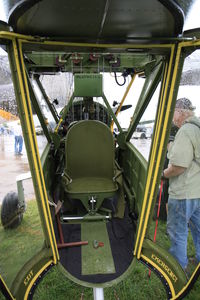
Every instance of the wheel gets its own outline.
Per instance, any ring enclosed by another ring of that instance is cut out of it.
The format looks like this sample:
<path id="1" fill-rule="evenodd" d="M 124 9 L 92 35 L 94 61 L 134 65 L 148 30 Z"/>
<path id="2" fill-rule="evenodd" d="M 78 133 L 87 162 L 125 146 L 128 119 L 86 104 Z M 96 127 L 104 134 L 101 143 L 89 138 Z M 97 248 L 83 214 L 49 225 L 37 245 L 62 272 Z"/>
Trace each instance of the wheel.
<path id="1" fill-rule="evenodd" d="M 21 222 L 23 218 L 23 212 L 24 212 L 20 207 L 19 203 L 18 194 L 15 192 L 9 192 L 4 198 L 2 203 L 1 210 L 1 222 L 4 228 L 5 229 L 10 228 L 15 228 L 20 225 Z"/>
<path id="2" fill-rule="evenodd" d="M 141 135 L 141 139 L 145 139 L 146 137 L 145 133 L 142 133 Z"/>

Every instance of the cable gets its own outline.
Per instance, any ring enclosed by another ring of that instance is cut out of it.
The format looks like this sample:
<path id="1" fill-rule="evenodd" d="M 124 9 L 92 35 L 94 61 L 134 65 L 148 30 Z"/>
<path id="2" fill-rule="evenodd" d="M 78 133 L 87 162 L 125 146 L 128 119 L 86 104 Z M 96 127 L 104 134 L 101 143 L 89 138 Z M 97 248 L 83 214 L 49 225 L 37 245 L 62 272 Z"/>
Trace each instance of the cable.
<path id="1" fill-rule="evenodd" d="M 124 82 L 121 84 L 118 82 L 116 72 L 114 72 L 115 78 L 116 83 L 120 86 L 121 86 L 125 85 L 126 81 L 126 77 L 122 75 L 123 79 L 124 77 Z"/>

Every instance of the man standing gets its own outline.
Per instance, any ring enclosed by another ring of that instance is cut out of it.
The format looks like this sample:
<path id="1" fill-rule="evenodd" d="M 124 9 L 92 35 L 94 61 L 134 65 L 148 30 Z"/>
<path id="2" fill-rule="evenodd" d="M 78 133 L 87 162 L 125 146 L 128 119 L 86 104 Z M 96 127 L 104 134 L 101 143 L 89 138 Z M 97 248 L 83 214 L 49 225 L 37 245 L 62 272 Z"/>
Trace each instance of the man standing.
<path id="1" fill-rule="evenodd" d="M 163 178 L 169 178 L 169 195 L 168 206 L 167 229 L 171 242 L 171 246 L 170 251 L 174 257 L 178 260 L 183 269 L 186 269 L 188 264 L 187 249 L 188 227 L 190 228 L 192 235 L 196 251 L 195 263 L 200 262 L 200 120 L 194 116 L 194 107 L 189 99 L 185 98 L 177 99 L 173 120 L 174 124 L 179 128 L 174 141 L 170 146 L 168 154 L 169 164 L 162 174 Z"/>

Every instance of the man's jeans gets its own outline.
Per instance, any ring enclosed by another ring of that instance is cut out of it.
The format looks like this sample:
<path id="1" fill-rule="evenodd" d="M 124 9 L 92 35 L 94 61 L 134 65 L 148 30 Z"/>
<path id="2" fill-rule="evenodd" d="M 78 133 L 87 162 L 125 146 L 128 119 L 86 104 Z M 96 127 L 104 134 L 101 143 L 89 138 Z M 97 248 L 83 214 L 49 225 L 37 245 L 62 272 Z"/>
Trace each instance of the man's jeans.
<path id="1" fill-rule="evenodd" d="M 178 261 L 183 268 L 187 268 L 186 267 L 188 263 L 187 252 L 188 226 L 190 228 L 194 243 L 196 251 L 196 257 L 199 262 L 200 260 L 200 199 L 185 199 L 181 200 L 169 198 L 168 203 L 167 231 L 169 235 L 171 241 L 171 245 L 170 252 Z"/>
<path id="2" fill-rule="evenodd" d="M 23 139 L 22 136 L 15 136 L 15 153 L 17 154 L 22 152 L 23 143 Z"/>

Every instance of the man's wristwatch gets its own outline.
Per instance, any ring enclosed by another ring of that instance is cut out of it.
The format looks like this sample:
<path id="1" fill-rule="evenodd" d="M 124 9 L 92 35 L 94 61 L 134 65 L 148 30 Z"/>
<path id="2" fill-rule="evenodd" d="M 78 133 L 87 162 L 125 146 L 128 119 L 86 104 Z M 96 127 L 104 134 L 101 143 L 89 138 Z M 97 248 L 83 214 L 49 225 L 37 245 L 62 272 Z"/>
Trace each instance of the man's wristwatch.
<path id="1" fill-rule="evenodd" d="M 161 179 L 167 179 L 164 175 L 164 170 L 163 170 L 161 175 Z"/>

